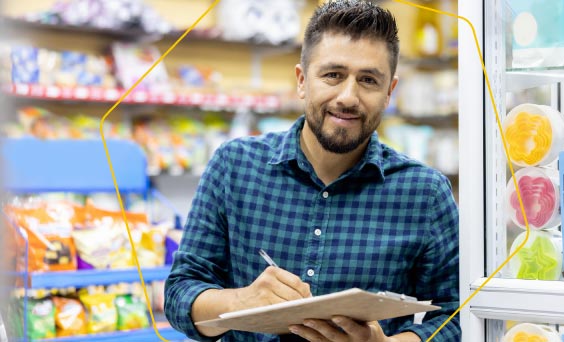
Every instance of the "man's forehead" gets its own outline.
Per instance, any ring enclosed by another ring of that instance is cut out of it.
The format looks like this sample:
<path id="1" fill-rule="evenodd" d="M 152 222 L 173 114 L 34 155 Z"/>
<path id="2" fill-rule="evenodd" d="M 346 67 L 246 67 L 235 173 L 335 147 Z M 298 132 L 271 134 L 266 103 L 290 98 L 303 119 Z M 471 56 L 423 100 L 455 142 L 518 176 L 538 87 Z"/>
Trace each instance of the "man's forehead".
<path id="1" fill-rule="evenodd" d="M 318 43 L 312 50 L 310 63 L 318 68 L 322 67 L 324 68 L 331 65 L 349 69 L 358 69 L 367 70 L 376 69 L 383 73 L 390 73 L 389 58 L 389 52 L 385 43 L 381 39 L 365 37 L 354 39 L 344 34 L 327 34 L 326 32 Z M 353 43 L 354 47 L 349 46 Z"/>

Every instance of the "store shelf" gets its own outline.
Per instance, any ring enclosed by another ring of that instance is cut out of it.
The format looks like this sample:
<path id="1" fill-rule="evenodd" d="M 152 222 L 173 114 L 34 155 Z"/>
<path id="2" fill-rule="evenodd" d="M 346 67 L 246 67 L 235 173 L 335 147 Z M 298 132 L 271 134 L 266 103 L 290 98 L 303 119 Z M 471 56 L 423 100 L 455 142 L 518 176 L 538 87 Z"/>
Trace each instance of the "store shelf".
<path id="1" fill-rule="evenodd" d="M 412 115 L 405 113 L 398 113 L 396 114 L 390 114 L 396 116 L 402 119 L 411 124 L 420 125 L 428 125 L 436 127 L 456 127 L 458 122 L 458 113 L 454 113 L 442 115 L 431 114 L 425 115 Z"/>
<path id="2" fill-rule="evenodd" d="M 190 93 L 156 92 L 141 90 L 134 90 L 123 100 L 123 104 L 164 105 L 191 107 L 213 110 L 225 110 L 250 109 L 260 112 L 275 112 L 281 109 L 281 99 L 275 95 L 234 95 L 219 93 L 207 93 L 195 91 Z M 115 102 L 125 93 L 126 89 L 115 88 L 47 86 L 36 84 L 18 84 L 13 83 L 2 85 L 2 93 L 12 96 L 22 98 L 57 101 L 69 101 L 109 103 Z"/>
<path id="3" fill-rule="evenodd" d="M 454 55 L 455 56 L 429 57 L 400 57 L 400 64 L 408 66 L 412 66 L 423 69 L 437 70 L 446 69 L 451 69 L 457 66 L 458 60 L 458 56 Z"/>
<path id="4" fill-rule="evenodd" d="M 4 17 L 0 17 L 0 26 L 9 33 L 11 29 L 15 32 L 26 29 L 33 30 L 39 30 L 55 32 L 73 32 L 77 34 L 104 36 L 112 39 L 126 41 L 133 41 L 154 42 L 162 40 L 176 40 L 186 31 L 182 30 L 176 30 L 165 34 L 153 33 L 147 32 L 139 28 L 122 29 L 120 30 L 84 26 L 36 22 L 23 19 Z M 206 41 L 231 44 L 237 44 L 250 45 L 258 47 L 286 47 L 298 49 L 302 45 L 297 42 L 285 42 L 282 44 L 276 45 L 261 41 L 253 40 L 228 40 L 223 38 L 221 30 L 216 28 L 194 28 L 189 33 L 182 41 Z"/>
<path id="5" fill-rule="evenodd" d="M 564 324 L 564 281 L 548 281 L 494 278 L 484 286 L 470 302 L 470 311 L 477 317 L 486 319 L 513 320 L 541 323 Z M 482 278 L 473 282 L 470 287 L 471 291 L 477 290 L 486 279 Z M 526 303 L 527 310 L 522 309 Z"/>
<path id="6" fill-rule="evenodd" d="M 534 70 L 528 71 L 508 71 L 506 74 L 506 90 L 509 92 L 513 92 L 530 88 L 553 84 L 555 83 L 564 82 L 564 68 L 559 69 Z"/>
<path id="7" fill-rule="evenodd" d="M 121 331 L 109 333 L 105 333 L 86 335 L 82 335 L 40 340 L 41 342 L 81 342 L 85 341 L 90 342 L 110 342 L 126 340 L 128 341 L 143 342 L 155 342 L 160 340 L 153 329 L 154 328 L 143 329 L 126 331 Z M 168 341 L 194 341 L 185 337 L 186 336 L 170 327 L 168 324 L 163 322 L 164 323 L 157 323 L 157 328 L 161 336 Z"/>
<path id="8" fill-rule="evenodd" d="M 56 32 L 67 32 L 71 31 L 80 34 L 94 34 L 107 36 L 114 39 L 125 40 L 137 40 L 142 37 L 148 40 L 156 40 L 161 39 L 164 35 L 149 33 L 139 28 L 137 29 L 133 28 L 122 30 L 118 30 L 99 28 L 84 26 L 43 23 L 39 22 L 35 22 L 23 19 L 7 17 L 0 17 L 0 25 L 9 31 L 11 29 L 15 31 L 25 29 L 31 29 Z"/>
<path id="9" fill-rule="evenodd" d="M 30 284 L 29 289 L 40 289 L 61 288 L 74 287 L 78 288 L 82 287 L 86 287 L 90 285 L 108 285 L 122 282 L 127 283 L 140 282 L 139 274 L 135 267 L 130 269 L 115 269 L 93 270 L 64 271 L 52 272 L 34 272 L 29 274 Z M 170 271 L 170 266 L 160 266 L 162 267 L 145 268 L 141 268 L 144 281 L 148 282 L 166 279 Z"/>

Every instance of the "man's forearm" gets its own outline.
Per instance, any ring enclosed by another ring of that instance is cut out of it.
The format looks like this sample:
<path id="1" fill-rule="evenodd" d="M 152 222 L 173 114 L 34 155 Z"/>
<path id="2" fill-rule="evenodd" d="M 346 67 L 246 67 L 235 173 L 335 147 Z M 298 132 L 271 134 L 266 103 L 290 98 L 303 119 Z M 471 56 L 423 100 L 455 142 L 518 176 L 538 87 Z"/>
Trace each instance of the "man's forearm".
<path id="1" fill-rule="evenodd" d="M 391 338 L 394 339 L 390 342 L 421 342 L 421 338 L 416 334 L 412 332 L 405 332 L 397 335 L 392 336 Z"/>
<path id="2" fill-rule="evenodd" d="M 231 289 L 224 289 L 220 290 L 216 289 L 208 289 L 210 290 L 203 291 L 195 300 L 192 306 L 191 315 L 193 322 L 208 320 L 218 318 L 220 314 L 232 311 L 233 306 L 233 302 L 235 299 L 235 291 Z M 229 329 L 209 327 L 197 326 L 196 327 L 201 334 L 207 336 L 217 336 L 222 334 Z"/>

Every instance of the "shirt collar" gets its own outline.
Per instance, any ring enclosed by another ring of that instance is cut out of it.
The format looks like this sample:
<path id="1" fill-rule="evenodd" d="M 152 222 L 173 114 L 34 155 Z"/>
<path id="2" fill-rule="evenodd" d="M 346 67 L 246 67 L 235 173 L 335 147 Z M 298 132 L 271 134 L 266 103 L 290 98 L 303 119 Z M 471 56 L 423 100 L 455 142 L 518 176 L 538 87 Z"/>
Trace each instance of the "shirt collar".
<path id="1" fill-rule="evenodd" d="M 304 156 L 300 146 L 300 136 L 306 117 L 302 115 L 283 136 L 280 144 L 275 150 L 272 158 L 270 159 L 269 164 L 274 165 L 289 165 L 291 161 L 299 162 Z M 355 171 L 368 176 L 370 175 L 375 176 L 374 171 L 383 181 L 384 177 L 383 165 L 384 163 L 383 156 L 383 148 L 378 139 L 376 131 L 370 139 L 367 149 L 363 157 L 353 169 Z"/>
<path id="2" fill-rule="evenodd" d="M 293 160 L 298 160 L 299 152 L 301 152 L 301 148 L 299 144 L 299 137 L 305 121 L 305 117 L 303 115 L 297 119 L 288 131 L 283 135 L 282 140 L 278 147 L 274 151 L 273 155 L 269 162 L 269 164 L 275 165 L 280 164 L 286 164 Z"/>

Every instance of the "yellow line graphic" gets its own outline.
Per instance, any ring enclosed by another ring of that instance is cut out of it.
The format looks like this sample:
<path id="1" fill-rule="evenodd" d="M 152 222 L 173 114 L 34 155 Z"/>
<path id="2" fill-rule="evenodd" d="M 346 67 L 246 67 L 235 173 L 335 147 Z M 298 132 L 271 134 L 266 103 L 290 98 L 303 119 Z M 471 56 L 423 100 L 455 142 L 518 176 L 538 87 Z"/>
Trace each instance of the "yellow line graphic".
<path id="1" fill-rule="evenodd" d="M 488 94 L 494 110 L 497 124 L 501 137 L 505 154 L 508 160 L 509 167 L 513 180 L 522 214 L 524 218 L 526 229 L 526 235 L 524 240 L 492 274 L 462 303 L 459 307 L 426 341 L 431 341 L 448 322 L 459 313 L 462 308 L 466 306 L 489 281 L 516 255 L 527 242 L 530 234 L 530 229 L 523 203 L 520 190 L 514 172 L 505 137 L 502 128 L 500 117 L 496 106 L 487 71 L 485 67 L 484 60 L 474 26 L 467 18 L 455 14 L 420 5 L 404 0 L 393 0 L 396 2 L 404 4 L 418 8 L 422 10 L 430 11 L 435 13 L 457 18 L 462 20 L 470 26 L 473 36 L 484 75 L 488 91 Z"/>
<path id="2" fill-rule="evenodd" d="M 103 129 L 103 125 L 105 120 L 113 111 L 149 74 L 184 38 L 219 2 L 221 0 L 215 0 L 199 18 L 168 48 L 165 53 L 156 60 L 151 66 L 116 102 L 103 116 L 100 122 L 100 132 L 106 155 L 111 174 L 123 219 L 127 230 L 129 240 L 131 245 L 133 258 L 135 262 L 144 294 L 147 307 L 149 311 L 153 328 L 160 340 L 164 342 L 169 342 L 161 336 L 158 330 L 151 307 L 149 297 L 146 288 L 145 283 L 139 263 L 134 243 L 131 234 L 122 199 L 121 198 L 110 155 L 107 146 Z"/>
<path id="3" fill-rule="evenodd" d="M 487 278 L 485 282 L 470 295 L 459 307 L 426 341 L 431 341 L 448 322 L 459 313 L 462 308 L 467 305 L 472 298 L 508 263 L 510 259 L 514 257 L 527 242 L 529 237 L 530 230 L 519 187 L 514 172 L 507 146 L 506 140 L 504 136 L 498 111 L 496 106 L 488 76 L 474 26 L 467 18 L 451 13 L 420 5 L 404 0 L 393 0 L 396 2 L 415 7 L 424 10 L 434 12 L 438 14 L 450 16 L 466 22 L 471 28 L 484 75 L 489 95 L 496 117 L 498 127 L 506 156 L 509 162 L 509 168 L 512 176 L 520 206 L 525 221 L 526 229 L 526 235 L 524 240 L 512 254 Z M 157 327 L 151 307 L 142 273 L 137 257 L 125 211 L 119 190 L 105 138 L 103 130 L 103 125 L 105 120 L 115 109 L 147 76 L 184 38 L 221 0 L 215 0 L 210 6 L 166 51 L 117 101 L 103 116 L 100 123 L 100 132 L 106 155 L 123 218 L 131 245 L 133 257 L 137 268 L 155 333 L 163 342 L 169 342 L 160 335 Z"/>

